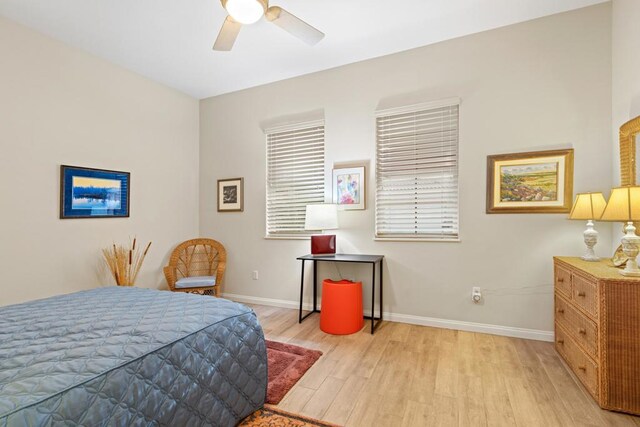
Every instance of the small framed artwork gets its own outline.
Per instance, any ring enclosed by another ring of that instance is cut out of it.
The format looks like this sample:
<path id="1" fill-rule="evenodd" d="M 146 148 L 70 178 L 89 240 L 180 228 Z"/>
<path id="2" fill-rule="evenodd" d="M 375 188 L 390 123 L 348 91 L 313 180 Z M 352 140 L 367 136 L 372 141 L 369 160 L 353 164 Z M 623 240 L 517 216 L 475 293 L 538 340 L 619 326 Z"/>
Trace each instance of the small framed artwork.
<path id="1" fill-rule="evenodd" d="M 332 183 L 333 203 L 338 205 L 341 210 L 362 210 L 366 209 L 365 199 L 366 195 L 365 181 L 366 181 L 365 166 L 333 169 Z"/>
<path id="2" fill-rule="evenodd" d="M 573 195 L 573 149 L 556 150 L 497 155 L 487 156 L 487 213 L 569 213 L 571 208 Z"/>
<path id="3" fill-rule="evenodd" d="M 85 218 L 129 217 L 130 173 L 126 172 L 62 165 L 60 183 L 60 219 Z"/>
<path id="4" fill-rule="evenodd" d="M 243 186 L 243 178 L 234 178 L 230 179 L 224 179 L 218 180 L 218 201 L 217 208 L 218 212 L 242 212 L 244 207 L 243 204 L 244 193 Z"/>

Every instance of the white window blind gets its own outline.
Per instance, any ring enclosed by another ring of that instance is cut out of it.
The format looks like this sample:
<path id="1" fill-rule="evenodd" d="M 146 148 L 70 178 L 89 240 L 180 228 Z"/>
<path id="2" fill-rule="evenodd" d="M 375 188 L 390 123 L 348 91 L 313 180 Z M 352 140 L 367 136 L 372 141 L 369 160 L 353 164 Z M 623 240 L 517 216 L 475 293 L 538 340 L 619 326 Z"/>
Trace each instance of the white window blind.
<path id="1" fill-rule="evenodd" d="M 455 99 L 418 106 L 377 112 L 376 183 L 376 237 L 381 238 L 457 240 L 459 231 L 458 192 L 458 122 L 459 100 Z"/>
<path id="2" fill-rule="evenodd" d="M 267 185 L 266 220 L 267 236 L 307 235 L 311 233 L 304 230 L 306 204 L 324 203 L 325 179 L 324 134 L 324 121 L 318 121 L 285 128 L 267 130 Z"/>

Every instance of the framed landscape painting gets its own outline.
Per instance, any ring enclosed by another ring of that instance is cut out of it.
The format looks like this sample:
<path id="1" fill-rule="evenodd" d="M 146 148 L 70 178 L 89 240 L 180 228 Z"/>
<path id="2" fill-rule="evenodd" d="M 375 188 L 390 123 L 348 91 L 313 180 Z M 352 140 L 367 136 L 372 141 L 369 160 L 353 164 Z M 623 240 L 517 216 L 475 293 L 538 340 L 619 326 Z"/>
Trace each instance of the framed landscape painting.
<path id="1" fill-rule="evenodd" d="M 487 213 L 566 213 L 570 212 L 573 194 L 573 149 L 544 151 L 487 156 Z"/>
<path id="2" fill-rule="evenodd" d="M 60 192 L 60 219 L 84 218 L 129 217 L 130 173 L 116 171 L 61 165 Z"/>
<path id="3" fill-rule="evenodd" d="M 366 191 L 365 184 L 365 166 L 356 167 L 333 169 L 332 185 L 333 187 L 333 203 L 338 205 L 341 210 L 362 210 L 366 209 L 365 200 Z"/>
<path id="4" fill-rule="evenodd" d="M 224 179 L 218 180 L 218 201 L 217 208 L 218 212 L 243 212 L 243 178 L 233 178 L 231 179 Z"/>

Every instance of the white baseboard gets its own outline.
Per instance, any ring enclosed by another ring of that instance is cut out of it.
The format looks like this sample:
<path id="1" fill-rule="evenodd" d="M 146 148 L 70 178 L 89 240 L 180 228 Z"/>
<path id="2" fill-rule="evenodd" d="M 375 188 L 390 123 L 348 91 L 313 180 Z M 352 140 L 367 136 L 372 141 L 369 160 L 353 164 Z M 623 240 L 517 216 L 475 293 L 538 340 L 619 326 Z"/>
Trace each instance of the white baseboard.
<path id="1" fill-rule="evenodd" d="M 534 340 L 552 342 L 554 341 L 554 331 L 548 331 L 497 325 L 479 323 L 426 317 L 402 314 L 388 313 L 384 312 L 384 316 L 385 320 L 411 324 L 472 332 L 482 333 Z"/>
<path id="2" fill-rule="evenodd" d="M 490 334 L 510 337 L 552 342 L 554 341 L 554 331 L 547 331 L 471 322 L 427 317 L 396 313 L 384 312 L 383 314 L 384 320 L 417 325 L 457 330 Z M 224 293 L 223 292 L 222 297 L 241 303 L 258 304 L 277 307 L 293 309 L 299 309 L 299 302 L 295 301 L 283 300 Z M 303 310 L 311 310 L 311 303 L 303 303 Z M 366 315 L 370 315 L 370 312 L 365 312 Z"/>
<path id="3" fill-rule="evenodd" d="M 299 309 L 299 302 L 295 301 L 283 300 L 266 298 L 249 296 L 240 295 L 227 293 L 222 293 L 222 297 L 236 302 L 254 304 L 258 304 L 277 307 L 284 308 L 295 309 Z M 304 310 L 311 310 L 311 304 L 306 303 L 302 305 Z"/>

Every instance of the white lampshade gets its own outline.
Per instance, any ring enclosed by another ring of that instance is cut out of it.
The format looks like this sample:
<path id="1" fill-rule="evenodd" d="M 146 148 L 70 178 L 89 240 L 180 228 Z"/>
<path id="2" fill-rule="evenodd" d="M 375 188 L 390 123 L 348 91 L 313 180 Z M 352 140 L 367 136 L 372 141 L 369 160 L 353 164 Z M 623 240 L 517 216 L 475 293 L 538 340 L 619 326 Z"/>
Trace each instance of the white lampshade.
<path id="1" fill-rule="evenodd" d="M 323 230 L 336 229 L 338 228 L 337 209 L 337 205 L 333 204 L 315 204 L 315 205 L 306 205 L 305 230 Z"/>
<path id="2" fill-rule="evenodd" d="M 596 192 L 594 193 L 581 193 L 577 195 L 568 219 L 581 220 L 599 220 L 607 204 L 602 193 L 600 192 Z"/>
<path id="3" fill-rule="evenodd" d="M 266 2 L 257 0 L 227 0 L 224 4 L 225 9 L 234 20 L 242 24 L 252 24 L 258 21 L 264 14 L 266 10 Z"/>
<path id="4" fill-rule="evenodd" d="M 623 187 L 613 188 L 605 209 L 600 220 L 607 221 L 640 221 L 640 186 L 627 186 Z"/>

